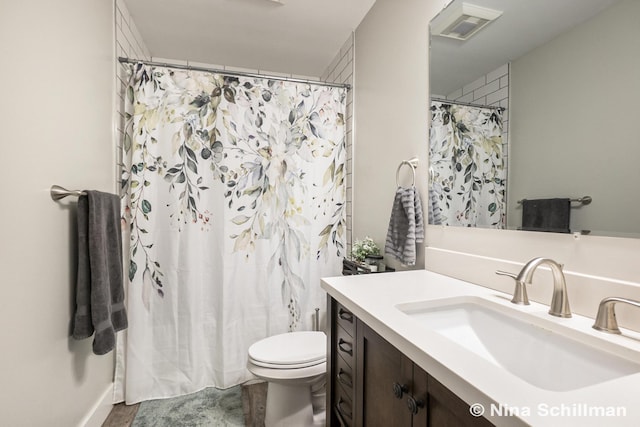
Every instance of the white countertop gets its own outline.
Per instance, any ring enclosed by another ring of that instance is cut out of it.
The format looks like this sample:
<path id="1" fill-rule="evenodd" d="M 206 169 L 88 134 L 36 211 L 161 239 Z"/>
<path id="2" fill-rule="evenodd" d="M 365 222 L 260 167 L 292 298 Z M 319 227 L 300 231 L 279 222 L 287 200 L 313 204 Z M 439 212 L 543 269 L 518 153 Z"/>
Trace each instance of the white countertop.
<path id="1" fill-rule="evenodd" d="M 510 303 L 511 295 L 424 270 L 403 272 L 324 278 L 321 285 L 324 290 L 417 364 L 469 404 L 482 404 L 485 410 L 484 416 L 498 426 L 530 425 L 535 426 L 640 426 L 640 373 L 565 392 L 551 391 L 536 387 L 446 338 L 422 326 L 409 316 L 396 308 L 397 304 L 464 296 L 477 296 L 568 328 L 570 335 L 584 339 L 608 351 L 616 348 L 616 354 L 640 364 L 640 334 L 624 329 L 622 337 L 592 330 L 593 319 L 577 315 L 565 320 L 548 315 L 548 306 L 532 302 L 530 306 L 518 306 Z M 616 414 L 603 416 L 573 416 L 601 410 Z M 516 417 L 502 416 L 500 410 L 503 414 L 509 411 Z"/>

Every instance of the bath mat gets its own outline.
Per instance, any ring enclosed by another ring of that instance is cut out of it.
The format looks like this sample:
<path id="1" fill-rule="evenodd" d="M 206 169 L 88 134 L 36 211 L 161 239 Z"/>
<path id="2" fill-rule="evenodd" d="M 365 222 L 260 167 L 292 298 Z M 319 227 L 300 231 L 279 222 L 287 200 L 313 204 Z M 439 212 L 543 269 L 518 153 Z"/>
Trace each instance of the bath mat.
<path id="1" fill-rule="evenodd" d="M 244 422 L 241 391 L 241 386 L 237 386 L 224 390 L 213 388 L 208 388 L 196 393 L 175 398 L 146 401 L 141 403 L 137 414 L 131 426 L 136 427 L 202 427 L 221 426 L 238 427 L 245 426 Z"/>

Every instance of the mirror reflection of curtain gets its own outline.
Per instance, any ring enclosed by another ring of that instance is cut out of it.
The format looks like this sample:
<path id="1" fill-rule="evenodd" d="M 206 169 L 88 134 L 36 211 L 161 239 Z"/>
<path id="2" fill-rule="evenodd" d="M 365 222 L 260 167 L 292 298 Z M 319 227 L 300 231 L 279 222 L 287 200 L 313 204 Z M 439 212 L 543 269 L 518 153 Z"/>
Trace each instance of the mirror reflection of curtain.
<path id="1" fill-rule="evenodd" d="M 432 122 L 429 147 L 430 173 L 429 202 L 430 206 L 430 224 L 436 224 L 492 228 L 505 228 L 506 220 L 506 174 L 503 156 L 502 137 L 502 109 L 442 103 L 434 101 L 431 105 L 431 116 Z"/>

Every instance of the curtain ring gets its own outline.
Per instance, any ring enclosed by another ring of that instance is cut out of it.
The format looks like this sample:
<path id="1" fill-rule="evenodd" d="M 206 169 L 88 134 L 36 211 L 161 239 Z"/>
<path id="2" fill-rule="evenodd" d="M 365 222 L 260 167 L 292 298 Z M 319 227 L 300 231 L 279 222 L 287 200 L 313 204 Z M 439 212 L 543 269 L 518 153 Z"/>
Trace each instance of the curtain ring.
<path id="1" fill-rule="evenodd" d="M 401 169 L 403 165 L 407 165 L 411 168 L 412 172 L 412 186 L 415 186 L 416 170 L 414 165 L 410 162 L 405 160 L 405 161 L 400 162 L 402 163 L 398 166 L 396 173 L 396 183 L 397 187 L 400 187 L 399 178 L 399 174 Z"/>

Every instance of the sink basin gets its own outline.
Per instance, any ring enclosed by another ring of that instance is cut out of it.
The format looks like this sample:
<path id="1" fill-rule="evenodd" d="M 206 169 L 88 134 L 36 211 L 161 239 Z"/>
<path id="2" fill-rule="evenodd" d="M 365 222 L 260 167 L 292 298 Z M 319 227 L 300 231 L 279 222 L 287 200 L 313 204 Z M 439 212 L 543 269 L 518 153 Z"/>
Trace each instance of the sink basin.
<path id="1" fill-rule="evenodd" d="M 553 391 L 566 391 L 578 389 L 640 372 L 640 364 L 631 361 L 569 337 L 556 330 L 552 331 L 544 321 L 530 314 L 478 297 L 459 297 L 440 300 L 401 304 L 395 306 L 416 321 L 423 327 L 444 337 L 536 387 Z"/>

